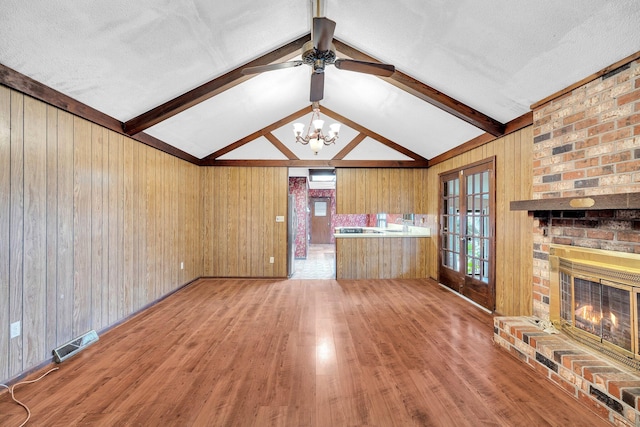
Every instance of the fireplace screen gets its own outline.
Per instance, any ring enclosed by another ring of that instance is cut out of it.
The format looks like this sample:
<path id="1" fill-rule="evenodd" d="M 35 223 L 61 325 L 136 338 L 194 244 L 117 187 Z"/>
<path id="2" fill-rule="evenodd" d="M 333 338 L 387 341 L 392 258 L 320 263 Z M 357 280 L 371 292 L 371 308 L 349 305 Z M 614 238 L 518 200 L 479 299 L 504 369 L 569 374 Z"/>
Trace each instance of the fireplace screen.
<path id="1" fill-rule="evenodd" d="M 611 344 L 630 352 L 635 351 L 632 347 L 633 334 L 631 318 L 632 302 L 632 293 L 629 287 L 604 280 L 594 281 L 571 276 L 565 272 L 561 272 L 561 316 L 567 323 L 580 330 L 592 335 L 601 342 Z"/>
<path id="2" fill-rule="evenodd" d="M 640 254 L 624 253 L 598 249 L 551 244 L 549 253 L 550 279 L 549 319 L 575 340 L 634 368 L 640 370 Z"/>

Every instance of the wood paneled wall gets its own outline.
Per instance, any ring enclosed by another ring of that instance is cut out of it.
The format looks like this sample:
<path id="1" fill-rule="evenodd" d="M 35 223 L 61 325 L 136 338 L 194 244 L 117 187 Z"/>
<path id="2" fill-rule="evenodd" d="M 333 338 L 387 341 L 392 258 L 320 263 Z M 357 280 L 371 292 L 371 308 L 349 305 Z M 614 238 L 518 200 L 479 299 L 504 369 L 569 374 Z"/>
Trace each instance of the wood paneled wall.
<path id="1" fill-rule="evenodd" d="M 204 167 L 204 275 L 218 277 L 287 277 L 286 239 L 287 235 L 288 169 L 284 167 Z M 276 216 L 284 216 L 284 222 L 276 222 Z M 274 257 L 274 264 L 269 263 L 270 257 Z"/>
<path id="2" fill-rule="evenodd" d="M 336 181 L 337 214 L 388 213 L 427 213 L 427 208 L 425 196 L 427 192 L 427 169 L 416 168 L 412 169 L 390 168 L 338 168 Z"/>
<path id="3" fill-rule="evenodd" d="M 517 211 L 510 211 L 510 201 L 530 199 L 532 191 L 532 127 L 528 127 L 429 168 L 428 187 L 431 191 L 427 192 L 428 210 L 433 225 L 432 230 L 431 248 L 429 252 L 429 273 L 432 278 L 437 278 L 438 266 L 438 239 L 437 241 L 439 198 L 438 194 L 439 182 L 439 174 L 494 156 L 496 157 L 496 312 L 505 315 L 530 315 L 532 311 L 532 236 L 533 218 L 527 212 Z"/>
<path id="4" fill-rule="evenodd" d="M 120 321 L 140 309 L 202 274 L 202 226 L 201 169 L 193 165 L 19 93 L 0 86 L 0 381 L 11 378 L 51 358 L 52 349 L 91 329 L 101 330 Z M 9 323 L 21 321 L 22 335 L 10 340 Z"/>
<path id="5" fill-rule="evenodd" d="M 428 278 L 428 272 L 427 257 L 431 238 L 354 238 L 336 238 L 336 279 L 376 279 L 399 278 Z"/>
<path id="6" fill-rule="evenodd" d="M 427 198 L 428 170 L 419 168 L 412 169 L 392 168 L 338 168 L 336 183 L 337 214 L 406 213 L 427 214 Z M 427 258 L 430 247 L 429 242 L 432 238 L 421 239 L 407 238 L 347 238 L 336 240 L 336 271 L 339 278 L 363 279 L 368 278 L 428 278 Z"/>

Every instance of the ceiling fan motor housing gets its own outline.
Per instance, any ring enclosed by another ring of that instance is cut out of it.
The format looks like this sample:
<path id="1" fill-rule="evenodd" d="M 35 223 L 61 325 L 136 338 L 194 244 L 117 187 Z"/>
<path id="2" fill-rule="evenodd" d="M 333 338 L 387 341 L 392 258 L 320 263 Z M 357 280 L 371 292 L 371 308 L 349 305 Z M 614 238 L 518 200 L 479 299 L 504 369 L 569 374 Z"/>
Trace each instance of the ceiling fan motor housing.
<path id="1" fill-rule="evenodd" d="M 313 41 L 308 41 L 310 42 L 305 43 L 302 50 L 302 60 L 307 64 L 313 67 L 314 71 L 319 72 L 324 69 L 324 65 L 331 64 L 335 63 L 336 58 L 335 47 L 332 43 L 330 49 L 326 51 L 319 51 L 315 49 Z"/>

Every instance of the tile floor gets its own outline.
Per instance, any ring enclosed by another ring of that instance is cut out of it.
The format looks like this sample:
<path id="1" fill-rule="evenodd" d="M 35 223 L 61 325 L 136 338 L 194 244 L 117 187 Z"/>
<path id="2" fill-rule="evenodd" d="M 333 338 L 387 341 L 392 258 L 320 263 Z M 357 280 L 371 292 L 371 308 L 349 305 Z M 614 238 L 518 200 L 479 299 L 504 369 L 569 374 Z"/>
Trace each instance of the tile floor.
<path id="1" fill-rule="evenodd" d="M 306 259 L 295 259 L 294 272 L 290 279 L 335 279 L 335 244 L 312 244 L 309 247 Z"/>

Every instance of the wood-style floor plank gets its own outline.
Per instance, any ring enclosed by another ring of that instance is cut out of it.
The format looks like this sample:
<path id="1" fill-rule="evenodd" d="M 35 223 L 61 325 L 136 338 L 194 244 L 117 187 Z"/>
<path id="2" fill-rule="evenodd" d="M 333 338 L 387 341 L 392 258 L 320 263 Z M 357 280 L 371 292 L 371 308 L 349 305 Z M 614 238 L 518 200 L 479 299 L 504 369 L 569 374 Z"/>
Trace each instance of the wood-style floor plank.
<path id="1" fill-rule="evenodd" d="M 100 337 L 99 342 L 59 365 L 59 369 L 37 383 L 16 387 L 16 396 L 32 410 L 31 425 L 63 426 L 90 425 L 269 426 L 422 426 L 609 425 L 603 420 L 527 366 L 492 344 L 493 325 L 491 316 L 429 280 L 369 280 L 365 281 L 299 280 L 278 281 L 209 279 L 197 281 Z M 19 425 L 25 417 L 24 409 L 12 403 L 7 392 L 0 394 L 0 425 Z"/>

